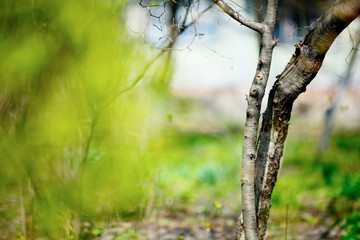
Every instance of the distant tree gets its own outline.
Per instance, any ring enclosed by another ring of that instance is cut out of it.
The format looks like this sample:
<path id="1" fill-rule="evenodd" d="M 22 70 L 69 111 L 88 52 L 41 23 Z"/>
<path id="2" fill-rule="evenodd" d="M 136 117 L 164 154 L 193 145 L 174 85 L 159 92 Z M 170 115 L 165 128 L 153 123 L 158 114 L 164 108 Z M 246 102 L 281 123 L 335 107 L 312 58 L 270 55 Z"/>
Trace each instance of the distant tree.
<path id="1" fill-rule="evenodd" d="M 355 38 L 354 41 L 354 45 L 352 49 L 349 57 L 350 59 L 348 63 L 348 67 L 346 70 L 345 76 L 338 82 L 336 95 L 331 101 L 331 105 L 326 109 L 324 119 L 324 127 L 321 139 L 318 148 L 318 154 L 320 155 L 329 147 L 329 143 L 331 136 L 335 114 L 339 107 L 341 102 L 350 88 L 351 84 L 351 81 L 353 77 L 353 70 L 356 60 L 358 57 L 358 53 L 360 44 L 359 31 L 354 34 Z"/>
<path id="2" fill-rule="evenodd" d="M 139 4 L 143 8 L 148 10 L 149 23 L 162 34 L 154 45 L 159 48 L 159 52 L 149 61 L 147 67 L 143 72 L 145 73 L 153 64 L 157 60 L 163 55 L 167 55 L 167 60 L 162 68 L 164 69 L 163 86 L 168 87 L 169 81 L 171 78 L 168 73 L 169 73 L 173 49 L 179 37 L 183 32 L 187 31 L 191 28 L 195 32 L 194 37 L 197 37 L 196 26 L 198 19 L 214 5 L 210 0 L 201 1 L 185 0 L 173 1 L 175 0 L 162 0 L 158 1 L 142 0 L 133 3 Z M 205 3 L 205 8 L 199 12 L 200 3 Z M 139 75 L 139 81 L 143 76 L 144 75 Z"/>
<path id="3" fill-rule="evenodd" d="M 257 68 L 247 99 L 248 105 L 246 112 L 246 119 L 244 133 L 241 186 L 242 186 L 242 214 L 239 218 L 236 228 L 234 239 L 246 239 L 251 240 L 264 239 L 271 205 L 271 195 L 275 185 L 289 125 L 293 103 L 299 95 L 306 90 L 306 86 L 314 79 L 322 65 L 325 55 L 335 39 L 360 13 L 360 0 L 340 0 L 333 4 L 313 25 L 301 42 L 295 44 L 295 51 L 283 72 L 279 74 L 270 92 L 267 106 L 263 117 L 261 129 L 259 125 L 261 104 L 265 91 L 269 74 L 273 49 L 277 44 L 278 40 L 274 40 L 274 32 L 278 9 L 278 0 L 268 0 L 265 19 L 261 23 L 245 17 L 235 10 L 223 0 L 213 0 L 222 10 L 236 21 L 260 34 L 260 50 Z"/>

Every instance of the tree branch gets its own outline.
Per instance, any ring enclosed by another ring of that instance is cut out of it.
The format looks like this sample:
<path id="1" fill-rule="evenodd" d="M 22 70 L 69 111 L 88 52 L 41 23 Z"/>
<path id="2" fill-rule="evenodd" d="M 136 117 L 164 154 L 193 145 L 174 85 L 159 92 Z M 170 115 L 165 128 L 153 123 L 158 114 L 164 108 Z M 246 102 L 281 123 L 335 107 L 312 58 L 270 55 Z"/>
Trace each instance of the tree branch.
<path id="1" fill-rule="evenodd" d="M 312 81 L 318 72 L 324 59 L 325 55 L 335 39 L 360 13 L 360 0 L 343 0 L 334 5 L 321 17 L 317 21 L 314 26 L 299 44 L 295 44 L 295 52 L 284 70 L 277 78 L 270 93 L 266 111 L 264 115 L 263 123 L 259 139 L 258 156 L 257 161 L 264 161 L 260 158 L 266 157 L 267 167 L 264 174 L 265 177 L 259 205 L 258 220 L 259 235 L 261 240 L 264 238 L 267 226 L 267 222 L 271 205 L 271 195 L 276 182 L 280 164 L 280 160 L 283 154 L 284 143 L 287 136 L 288 129 L 293 103 L 298 96 L 306 90 L 306 86 Z"/>
<path id="2" fill-rule="evenodd" d="M 278 8 L 278 0 L 268 0 L 267 9 L 266 17 L 265 18 L 265 23 L 276 23 L 277 14 Z"/>
<path id="3" fill-rule="evenodd" d="M 198 20 L 202 14 L 206 13 L 207 11 L 213 7 L 213 5 L 209 5 L 208 7 L 201 12 L 189 23 L 185 25 L 184 25 L 186 20 L 185 18 L 183 22 L 179 28 L 179 30 L 174 33 L 172 39 L 168 44 L 168 45 L 161 49 L 152 59 L 148 61 L 139 74 L 131 81 L 129 85 L 121 89 L 104 104 L 101 109 L 103 109 L 107 107 L 121 95 L 126 92 L 130 91 L 131 90 L 138 84 L 148 71 L 151 67 L 163 54 L 172 49 L 173 46 L 177 37 L 180 35 L 190 27 L 194 25 Z"/>
<path id="4" fill-rule="evenodd" d="M 245 123 L 242 160 L 242 172 L 241 176 L 242 196 L 242 204 L 243 224 L 238 221 L 235 238 L 237 240 L 242 238 L 242 229 L 244 229 L 245 237 L 247 239 L 258 239 L 257 222 L 257 199 L 255 188 L 255 183 L 256 171 L 255 167 L 256 153 L 256 147 L 259 124 L 261 105 L 269 76 L 273 49 L 275 45 L 273 43 L 274 34 L 278 5 L 278 0 L 269 0 L 266 21 L 262 24 L 263 28 L 261 34 L 260 52 L 257 69 L 247 99 L 248 105 L 246 113 L 246 119 Z"/>
<path id="5" fill-rule="evenodd" d="M 165 48 L 164 48 L 149 61 L 146 64 L 142 70 L 139 75 L 138 75 L 131 81 L 129 85 L 125 87 L 111 97 L 98 109 L 94 111 L 91 120 L 90 128 L 88 136 L 85 142 L 84 153 L 80 161 L 79 168 L 80 176 L 82 177 L 89 151 L 91 142 L 93 138 L 93 136 L 100 114 L 114 101 L 122 94 L 131 90 L 136 86 L 145 75 L 154 63 L 166 52 L 171 49 L 175 42 L 175 39 L 188 28 L 195 24 L 199 17 L 210 9 L 214 5 L 209 5 L 206 9 L 199 13 L 197 17 L 190 22 L 189 24 L 185 25 L 186 17 L 181 24 L 180 29 L 173 34 L 173 38 Z M 187 12 L 186 15 L 187 17 Z"/>
<path id="6" fill-rule="evenodd" d="M 255 188 L 256 200 L 256 209 L 258 212 L 258 207 L 260 198 L 260 194 L 262 190 L 262 189 L 264 174 L 266 167 L 266 156 L 258 156 L 262 154 L 260 153 L 267 152 L 263 150 L 261 152 L 257 151 L 256 164 Z M 278 1 L 279 0 L 269 0 L 268 3 L 267 9 L 267 13 L 264 21 L 266 25 L 270 24 L 274 27 L 275 27 L 277 15 Z M 273 46 L 275 46 L 277 42 L 273 40 Z M 259 137 L 258 139 L 258 144 L 259 142 Z M 274 31 L 274 29 L 271 30 Z M 259 149 L 259 144 L 258 147 Z"/>
<path id="7" fill-rule="evenodd" d="M 232 18 L 237 21 L 243 25 L 260 33 L 262 32 L 262 30 L 263 24 L 252 20 L 243 16 L 237 11 L 236 11 L 226 3 L 222 0 L 213 0 L 222 10 Z"/>

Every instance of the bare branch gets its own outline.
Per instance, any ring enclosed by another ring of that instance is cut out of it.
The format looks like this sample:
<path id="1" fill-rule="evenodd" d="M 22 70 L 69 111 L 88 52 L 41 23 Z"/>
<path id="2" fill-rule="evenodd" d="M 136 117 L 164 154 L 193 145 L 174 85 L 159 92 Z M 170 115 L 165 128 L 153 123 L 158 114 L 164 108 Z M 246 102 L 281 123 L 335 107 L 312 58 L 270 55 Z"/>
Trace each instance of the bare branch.
<path id="1" fill-rule="evenodd" d="M 242 24 L 243 25 L 260 33 L 262 32 L 262 30 L 263 24 L 252 20 L 243 16 L 237 11 L 236 11 L 226 3 L 222 0 L 213 0 L 223 11 L 235 20 Z"/>
<path id="2" fill-rule="evenodd" d="M 264 186 L 262 190 L 259 206 L 258 223 L 260 239 L 264 238 L 271 205 L 271 195 L 276 182 L 280 164 L 280 160 L 283 154 L 284 143 L 287 136 L 288 129 L 293 103 L 298 96 L 306 90 L 306 86 L 312 81 L 319 71 L 326 54 L 335 39 L 360 13 L 360 0 L 343 0 L 334 5 L 323 16 L 319 18 L 314 26 L 299 44 L 295 44 L 296 49 L 294 54 L 282 73 L 278 76 L 269 95 L 268 105 L 264 117 L 262 130 L 261 129 L 257 161 L 263 161 L 262 157 L 266 157 L 267 168 L 265 172 Z"/>
<path id="3" fill-rule="evenodd" d="M 266 157 L 262 156 L 259 157 L 260 154 L 267 151 L 260 151 L 262 152 L 257 151 L 256 164 L 255 188 L 256 200 L 256 209 L 258 212 L 258 207 L 263 184 L 263 180 L 266 167 Z M 271 26 L 273 27 L 272 32 L 274 32 L 274 28 L 276 23 L 277 14 L 278 0 L 269 0 L 268 3 L 267 9 L 267 13 L 265 18 L 265 22 L 266 26 Z M 273 47 L 276 46 L 278 40 L 272 40 L 272 43 Z M 258 137 L 258 141 L 259 143 L 259 139 Z"/>
<path id="4" fill-rule="evenodd" d="M 83 156 L 80 161 L 79 171 L 80 173 L 80 177 L 82 177 L 85 166 L 86 161 L 88 157 L 88 154 L 93 137 L 94 132 L 100 115 L 102 111 L 103 111 L 122 94 L 131 90 L 140 82 L 151 67 L 160 57 L 170 49 L 171 49 L 175 42 L 175 39 L 182 33 L 190 27 L 195 24 L 199 17 L 207 11 L 213 6 L 211 5 L 204 10 L 194 19 L 188 24 L 184 25 L 186 21 L 186 17 L 181 24 L 178 31 L 175 32 L 172 41 L 171 40 L 165 48 L 164 48 L 150 60 L 146 64 L 143 68 L 139 75 L 138 75 L 131 81 L 129 85 L 122 89 L 111 97 L 98 109 L 94 108 L 92 115 L 89 133 L 86 139 Z M 158 5 L 152 5 L 153 8 Z"/>
<path id="5" fill-rule="evenodd" d="M 161 49 L 159 53 L 157 54 L 150 60 L 147 63 L 143 68 L 139 75 L 138 75 L 133 79 L 129 85 L 122 89 L 113 96 L 102 106 L 101 110 L 105 108 L 109 105 L 121 95 L 126 92 L 130 91 L 131 90 L 138 84 L 148 71 L 154 63 L 155 62 L 165 53 L 169 50 L 171 50 L 175 42 L 175 39 L 190 27 L 194 25 L 203 14 L 213 7 L 213 5 L 209 5 L 208 7 L 201 12 L 189 23 L 185 25 L 186 19 L 184 19 L 178 31 L 176 31 L 173 37 L 173 40 L 168 43 L 169 44 L 162 49 Z"/>
<path id="6" fill-rule="evenodd" d="M 244 132 L 244 136 L 242 160 L 242 173 L 241 177 L 242 193 L 242 203 L 243 227 L 238 221 L 237 232 L 241 232 L 240 228 L 244 227 L 245 237 L 247 239 L 259 239 L 257 221 L 257 207 L 256 202 L 258 198 L 255 189 L 256 169 L 255 165 L 256 155 L 256 147 L 262 101 L 264 96 L 269 75 L 272 58 L 272 54 L 274 46 L 274 34 L 278 5 L 278 0 L 269 0 L 266 21 L 262 25 L 263 27 L 261 33 L 262 34 L 260 51 L 257 69 L 247 99 L 248 105 L 246 113 L 246 119 Z M 238 238 L 238 234 L 236 234 L 234 239 L 242 239 Z"/>
<path id="7" fill-rule="evenodd" d="M 278 0 L 268 0 L 267 11 L 264 23 L 265 25 L 266 26 L 264 31 L 267 31 L 274 32 L 274 30 L 277 18 L 278 6 Z M 279 40 L 279 39 L 278 40 L 274 40 L 273 39 L 272 44 L 274 48 L 277 44 Z M 267 29 L 269 28 L 274 28 L 272 29 Z"/>

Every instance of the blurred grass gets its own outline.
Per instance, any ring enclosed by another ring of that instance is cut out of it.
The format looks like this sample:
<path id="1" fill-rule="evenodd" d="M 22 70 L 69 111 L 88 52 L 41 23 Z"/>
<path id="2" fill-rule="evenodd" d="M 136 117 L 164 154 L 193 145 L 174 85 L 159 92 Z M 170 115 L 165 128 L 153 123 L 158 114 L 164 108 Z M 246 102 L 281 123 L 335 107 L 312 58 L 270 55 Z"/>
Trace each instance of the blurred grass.
<path id="1" fill-rule="evenodd" d="M 282 203 L 287 202 L 297 208 L 302 208 L 303 203 L 307 204 L 305 199 L 309 197 L 314 206 L 325 207 L 326 205 L 324 201 L 330 200 L 337 196 L 345 196 L 354 199 L 351 195 L 356 192 L 357 182 L 360 166 L 360 133 L 341 133 L 334 136 L 332 140 L 330 150 L 326 151 L 320 156 L 316 154 L 317 139 L 307 139 L 303 140 L 290 138 L 287 143 L 284 158 L 285 159 L 273 199 L 274 207 L 277 206 L 277 202 Z"/>
<path id="2" fill-rule="evenodd" d="M 240 187 L 240 171 L 239 161 L 241 157 L 241 147 L 242 138 L 240 134 L 213 135 L 199 134 L 201 135 L 183 134 L 178 134 L 172 144 L 173 148 L 169 154 L 164 160 L 159 172 L 159 186 L 163 190 L 163 194 L 175 199 L 172 206 L 181 206 L 185 204 L 198 201 L 200 196 L 203 201 L 206 200 L 212 202 L 219 200 L 223 201 L 229 194 L 237 196 L 239 194 L 233 191 Z M 240 198 L 236 197 L 235 201 Z"/>
<path id="3" fill-rule="evenodd" d="M 316 151 L 317 139 L 312 137 L 299 138 L 295 135 L 290 135 L 287 143 L 281 170 L 272 198 L 272 208 L 270 216 L 270 230 L 283 232 L 285 228 L 285 215 L 288 207 L 291 224 L 292 237 L 296 238 L 296 230 L 298 226 L 304 225 L 311 229 L 324 224 L 331 228 L 336 226 L 342 229 L 347 229 L 343 234 L 344 239 L 357 239 L 360 229 L 354 222 L 359 211 L 360 177 L 360 133 L 343 132 L 333 136 L 330 149 L 319 156 Z M 241 132 L 219 135 L 201 135 L 182 134 L 178 135 L 174 144 L 178 150 L 173 150 L 171 156 L 161 168 L 159 186 L 161 190 L 163 200 L 157 206 L 172 211 L 186 211 L 186 209 L 201 205 L 200 212 L 207 214 L 213 203 L 220 203 L 232 213 L 239 212 L 241 202 L 239 181 L 240 177 Z"/>

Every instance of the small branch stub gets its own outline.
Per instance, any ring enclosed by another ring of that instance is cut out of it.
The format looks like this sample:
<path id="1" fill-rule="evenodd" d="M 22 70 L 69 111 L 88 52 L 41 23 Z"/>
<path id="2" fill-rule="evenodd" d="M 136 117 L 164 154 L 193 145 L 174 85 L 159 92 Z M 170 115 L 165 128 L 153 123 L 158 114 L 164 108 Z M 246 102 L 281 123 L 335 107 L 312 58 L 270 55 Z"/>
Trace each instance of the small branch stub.
<path id="1" fill-rule="evenodd" d="M 278 46 L 278 43 L 280 39 L 279 37 L 276 41 L 275 39 L 275 44 L 273 45 Z"/>
<path id="2" fill-rule="evenodd" d="M 259 74 L 255 76 L 257 77 L 257 78 L 261 80 L 263 79 L 263 76 Z M 260 61 L 261 61 L 261 60 L 260 59 Z"/>

